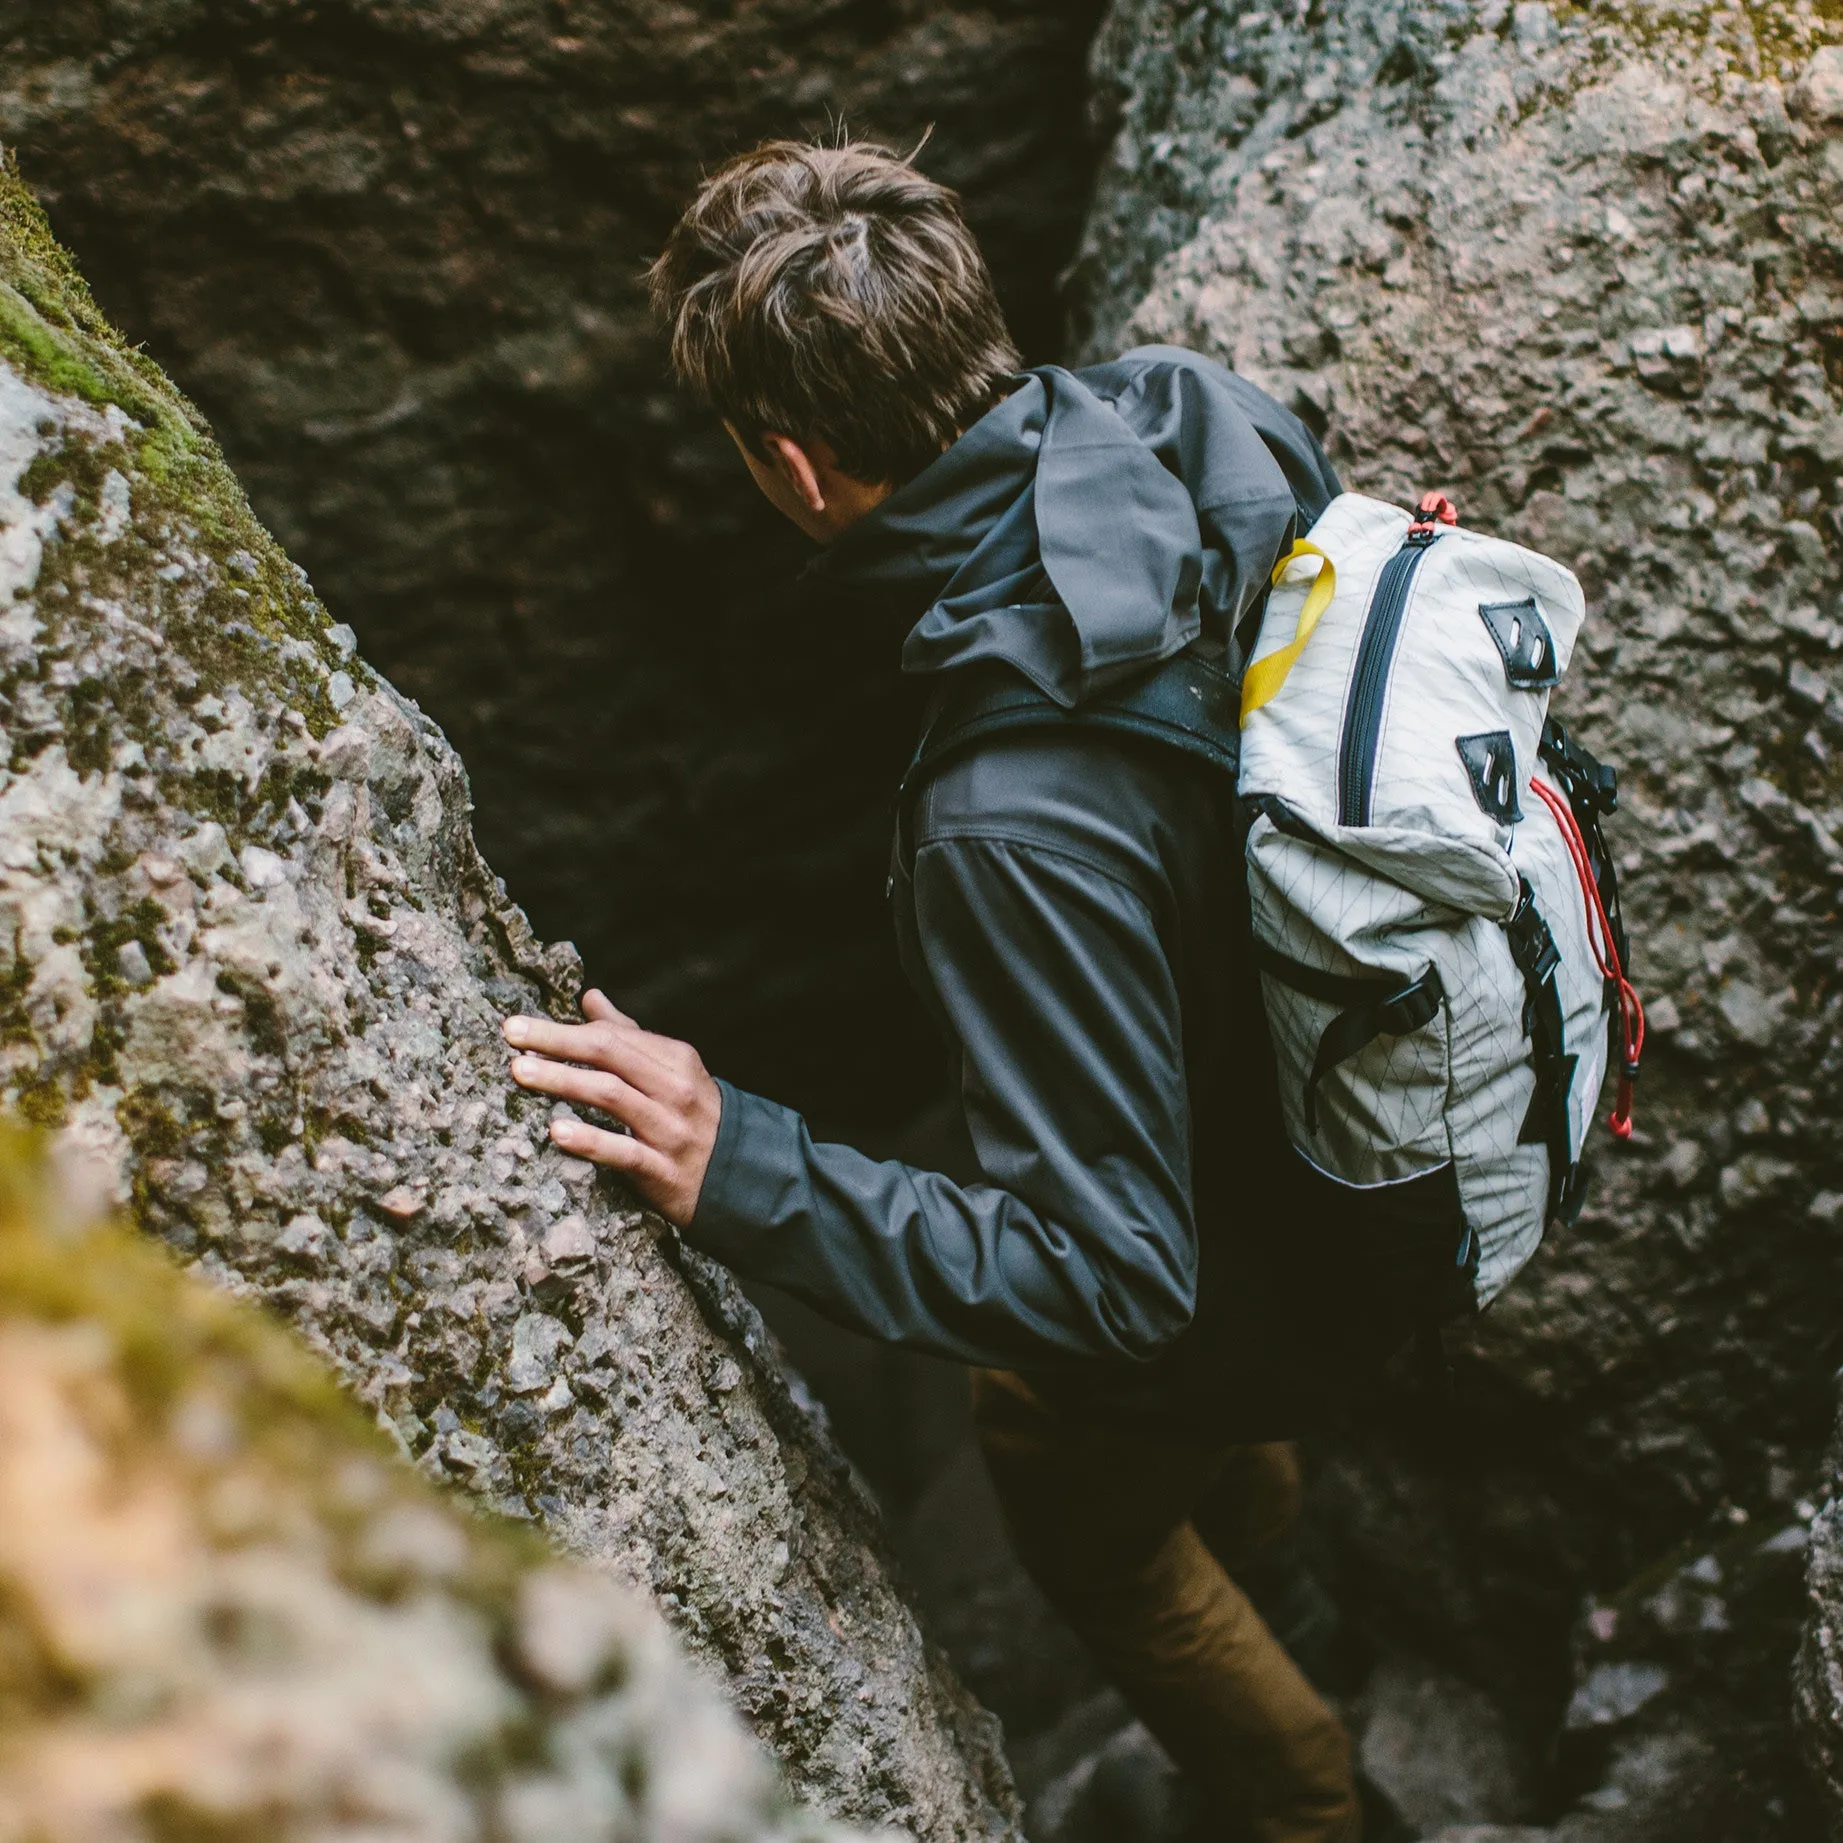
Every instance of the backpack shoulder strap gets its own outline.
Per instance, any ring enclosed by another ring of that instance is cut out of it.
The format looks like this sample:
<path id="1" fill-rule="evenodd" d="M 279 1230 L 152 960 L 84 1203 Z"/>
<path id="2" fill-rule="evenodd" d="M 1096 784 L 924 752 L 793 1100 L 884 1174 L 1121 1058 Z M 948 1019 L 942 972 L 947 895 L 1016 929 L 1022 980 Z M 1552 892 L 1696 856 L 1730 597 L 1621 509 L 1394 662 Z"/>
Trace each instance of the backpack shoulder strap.
<path id="1" fill-rule="evenodd" d="M 921 784 L 946 762 L 989 737 L 1020 729 L 1061 727 L 1139 736 L 1186 753 L 1233 779 L 1239 766 L 1238 694 L 1235 682 L 1220 668 L 1188 649 L 1133 680 L 1073 709 L 1064 708 L 1015 672 L 1000 666 L 952 674 L 931 704 L 918 745 L 901 785 L 898 800 L 904 810 Z"/>

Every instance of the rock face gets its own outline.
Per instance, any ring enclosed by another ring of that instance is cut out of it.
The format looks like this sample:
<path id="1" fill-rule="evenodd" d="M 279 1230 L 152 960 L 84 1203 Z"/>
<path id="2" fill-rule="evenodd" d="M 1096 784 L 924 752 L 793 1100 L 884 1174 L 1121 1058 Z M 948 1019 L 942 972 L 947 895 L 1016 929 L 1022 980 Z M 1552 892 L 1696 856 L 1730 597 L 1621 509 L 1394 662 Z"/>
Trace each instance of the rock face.
<path id="1" fill-rule="evenodd" d="M 1807 1836 L 1784 1716 L 1799 1550 L 1843 1338 L 1837 922 L 1843 827 L 1843 605 L 1843 32 L 1831 7 L 1336 1 L 1309 9 L 1119 0 L 1096 54 L 1099 97 L 1117 131 L 1081 259 L 1082 329 L 1092 351 L 1158 338 L 1206 349 L 1266 384 L 1322 429 L 1348 484 L 1401 502 L 1431 486 L 1453 494 L 1467 520 L 1562 556 L 1588 584 L 1591 620 L 1559 708 L 1624 774 L 1616 836 L 1652 1031 L 1635 1140 L 1622 1152 L 1598 1138 L 1590 1208 L 1469 1337 L 1456 1416 L 1417 1433 L 1385 1428 L 1343 1442 L 1319 1481 L 1348 1595 L 1508 1701 L 1526 1730 L 1562 1746 L 1549 1809 L 1598 1781 L 1604 1797 L 1566 1835 Z M 1818 1569 L 1826 1618 L 1841 1612 L 1834 1570 Z"/>
<path id="2" fill-rule="evenodd" d="M 404 1836 L 449 1843 L 492 1837 L 535 1843 L 847 1842 L 852 1835 L 790 1808 L 772 1770 L 710 1684 L 683 1663 L 653 1609 L 592 1570 L 561 1564 L 525 1529 L 466 1513 L 411 1473 L 318 1364 L 265 1316 L 190 1277 L 137 1237 L 87 1221 L 8 1130 L 0 1164 L 0 1835 L 84 1843 L 203 1836 Z"/>
<path id="3" fill-rule="evenodd" d="M 1842 1423 L 1829 1453 L 1824 1484 L 1828 1500 L 1811 1526 L 1807 1574 L 1809 1613 L 1798 1658 L 1795 1678 L 1796 1710 L 1807 1759 L 1823 1793 L 1832 1836 L 1843 1836 L 1843 1427 Z"/>
<path id="4" fill-rule="evenodd" d="M 770 133 L 825 132 L 835 121 L 912 146 L 932 127 L 923 165 L 963 191 L 1026 349 L 1051 355 L 1056 273 L 1074 249 L 1091 169 L 1081 128 L 1081 58 L 1100 0 L 912 0 L 848 7 L 831 0 L 287 0 L 186 0 L 154 6 L 0 4 L 0 127 L 113 319 L 154 354 L 211 419 L 260 516 L 307 568 L 372 661 L 437 717 L 471 766 L 483 845 L 546 933 L 577 939 L 596 978 L 651 1024 L 694 1039 L 722 1074 L 843 1119 L 906 1112 L 937 1079 L 933 1037 L 903 990 L 881 908 L 888 800 L 914 730 L 890 631 L 782 605 L 805 546 L 756 497 L 719 427 L 671 391 L 639 278 L 704 169 Z"/>
<path id="5" fill-rule="evenodd" d="M 195 410 L 107 328 L 12 172 L 0 177 L 0 715 L 9 754 L 0 787 L 0 1076 L 9 1102 L 105 1160 L 146 1225 L 192 1262 L 289 1317 L 419 1462 L 652 1594 L 806 1797 L 826 1811 L 940 1840 L 1011 1834 L 1013 1800 L 991 1727 L 928 1648 L 884 1570 L 874 1513 L 782 1377 L 753 1314 L 723 1277 L 678 1247 L 666 1227 L 548 1146 L 545 1111 L 509 1089 L 497 1021 L 509 1007 L 569 1009 L 579 978 L 573 949 L 541 946 L 474 848 L 462 765 L 433 724 L 368 668 L 249 510 Z"/>

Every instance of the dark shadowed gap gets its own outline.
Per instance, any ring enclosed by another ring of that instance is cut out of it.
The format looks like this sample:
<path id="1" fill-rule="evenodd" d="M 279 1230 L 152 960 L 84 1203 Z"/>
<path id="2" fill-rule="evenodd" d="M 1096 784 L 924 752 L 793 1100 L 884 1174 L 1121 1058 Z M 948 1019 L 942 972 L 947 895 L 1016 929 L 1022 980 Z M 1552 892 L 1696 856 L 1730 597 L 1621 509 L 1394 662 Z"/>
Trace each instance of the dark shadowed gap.
<path id="1" fill-rule="evenodd" d="M 482 846 L 544 935 L 576 939 L 594 977 L 653 1025 L 695 1039 L 719 1071 L 844 1127 L 895 1123 L 932 1095 L 939 1060 L 898 974 L 881 902 L 888 801 L 914 726 L 915 699 L 893 671 L 895 636 L 794 605 L 802 545 L 758 502 L 720 429 L 669 384 L 638 278 L 703 169 L 766 135 L 851 130 L 914 146 L 931 129 L 923 166 L 961 189 L 1028 357 L 1057 352 L 1057 277 L 1076 247 L 1096 150 L 1083 125 L 1084 57 L 1100 0 L 754 8 L 514 3 L 476 19 L 361 0 L 327 0 L 281 19 L 197 0 L 125 26 L 97 8 L 45 9 L 0 23 L 0 60 L 20 79 L 0 123 L 107 308 L 201 403 L 257 506 L 376 664 L 442 722 L 471 769 Z"/>

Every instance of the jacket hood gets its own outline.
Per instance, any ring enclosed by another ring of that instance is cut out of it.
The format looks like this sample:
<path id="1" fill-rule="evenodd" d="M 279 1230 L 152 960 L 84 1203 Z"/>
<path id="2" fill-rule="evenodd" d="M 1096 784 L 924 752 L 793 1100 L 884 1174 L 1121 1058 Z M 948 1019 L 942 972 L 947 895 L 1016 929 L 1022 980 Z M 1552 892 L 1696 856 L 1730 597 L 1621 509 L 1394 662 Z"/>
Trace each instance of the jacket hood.
<path id="1" fill-rule="evenodd" d="M 1011 393 L 928 467 L 840 537 L 811 567 L 814 579 L 917 611 L 901 655 L 904 671 L 926 675 L 990 660 L 1008 664 L 1066 707 L 1182 650 L 1208 625 L 1225 634 L 1257 598 L 1297 516 L 1313 519 L 1337 489 L 1335 477 L 1306 427 L 1247 382 L 1188 351 L 1153 347 L 1080 373 L 1050 365 L 1025 374 Z"/>

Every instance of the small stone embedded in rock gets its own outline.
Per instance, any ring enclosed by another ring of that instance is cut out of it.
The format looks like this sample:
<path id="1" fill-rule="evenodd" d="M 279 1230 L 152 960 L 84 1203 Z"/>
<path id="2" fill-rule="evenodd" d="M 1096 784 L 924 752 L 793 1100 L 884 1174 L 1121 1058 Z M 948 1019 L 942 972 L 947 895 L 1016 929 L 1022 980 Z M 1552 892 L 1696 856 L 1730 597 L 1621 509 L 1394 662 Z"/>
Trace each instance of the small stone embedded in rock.
<path id="1" fill-rule="evenodd" d="M 553 1268 L 576 1265 L 593 1259 L 597 1251 L 594 1233 L 582 1214 L 573 1213 L 553 1223 L 545 1233 L 541 1245 L 544 1260 Z"/>
<path id="2" fill-rule="evenodd" d="M 1719 1191 L 1723 1205 L 1732 1209 L 1743 1208 L 1762 1201 L 1784 1188 L 1797 1172 L 1797 1166 L 1788 1160 L 1749 1151 L 1722 1170 L 1719 1182 Z"/>
<path id="3" fill-rule="evenodd" d="M 441 1458 L 450 1468 L 466 1472 L 484 1472 L 490 1470 L 498 1454 L 491 1442 L 476 1432 L 463 1428 L 442 1438 Z"/>
<path id="4" fill-rule="evenodd" d="M 331 730 L 319 743 L 317 758 L 321 770 L 332 779 L 362 782 L 369 777 L 373 751 L 370 733 L 358 724 L 350 723 Z"/>
<path id="5" fill-rule="evenodd" d="M 560 1352 L 574 1342 L 572 1335 L 561 1321 L 544 1313 L 526 1313 L 514 1325 L 511 1354 L 505 1371 L 507 1387 L 519 1394 L 537 1393 L 549 1387 Z"/>
<path id="6" fill-rule="evenodd" d="M 1669 1673 L 1661 1666 L 1645 1662 L 1625 1661 L 1597 1664 L 1577 1687 L 1566 1712 L 1565 1727 L 1571 1732 L 1614 1725 L 1633 1716 L 1669 1687 Z"/>
<path id="7" fill-rule="evenodd" d="M 1723 986 L 1717 998 L 1717 1008 L 1732 1034 L 1748 1047 L 1764 1049 L 1772 1044 L 1779 1028 L 1781 1004 L 1749 982 L 1737 980 Z"/>
<path id="8" fill-rule="evenodd" d="M 206 820 L 176 845 L 174 854 L 192 871 L 202 876 L 210 876 L 233 861 L 224 829 L 217 821 Z"/>
<path id="9" fill-rule="evenodd" d="M 1667 995 L 1646 1003 L 1646 1024 L 1648 1033 L 1663 1035 L 1675 1032 L 1682 1024 L 1681 1012 L 1675 1000 Z"/>
<path id="10" fill-rule="evenodd" d="M 287 881 L 288 871 L 287 860 L 261 846 L 249 845 L 241 852 L 239 861 L 245 877 L 253 889 L 266 890 L 278 887 Z"/>
<path id="11" fill-rule="evenodd" d="M 1481 1689 L 1429 1664 L 1399 1655 L 1381 1659 L 1363 1691 L 1356 1734 L 1361 1767 L 1405 1820 L 1423 1834 L 1456 1823 L 1508 1823 L 1534 1815 L 1527 1768 L 1503 1711 Z"/>
<path id="12" fill-rule="evenodd" d="M 1762 776 L 1755 775 L 1743 780 L 1736 791 L 1742 803 L 1757 813 L 1768 814 L 1782 812 L 1789 804 L 1788 796 L 1776 784 Z"/>
<path id="13" fill-rule="evenodd" d="M 522 1585 L 517 1611 L 516 1656 L 523 1673 L 538 1687 L 556 1696 L 577 1697 L 608 1684 L 650 1635 L 639 1607 L 621 1596 L 612 1584 L 560 1570 L 542 1570 L 528 1577 Z"/>
<path id="14" fill-rule="evenodd" d="M 151 984 L 155 976 L 145 948 L 139 940 L 131 939 L 118 948 L 116 956 L 117 969 L 122 979 L 131 987 L 140 988 Z"/>
<path id="15" fill-rule="evenodd" d="M 1791 109 L 1813 123 L 1843 122 L 1843 46 L 1826 45 L 1815 53 L 1794 86 L 1788 102 Z"/>
<path id="16" fill-rule="evenodd" d="M 397 1221 L 406 1221 L 414 1217 L 426 1206 L 426 1195 L 408 1184 L 395 1186 L 378 1199 L 377 1208 Z"/>
<path id="17" fill-rule="evenodd" d="M 98 541 L 105 546 L 113 545 L 128 528 L 132 509 L 131 492 L 128 480 L 116 469 L 110 468 L 105 476 L 99 498 Z"/>
<path id="18" fill-rule="evenodd" d="M 496 1428 L 502 1440 L 513 1446 L 526 1444 L 538 1438 L 543 1431 L 544 1415 L 530 1401 L 521 1397 L 512 1399 L 498 1414 Z"/>
<path id="19" fill-rule="evenodd" d="M 1705 1160 L 1704 1148 L 1696 1140 L 1684 1139 L 1671 1145 L 1660 1162 L 1660 1170 L 1672 1187 L 1680 1191 L 1689 1188 L 1701 1174 Z"/>
<path id="20" fill-rule="evenodd" d="M 286 1223 L 275 1243 L 278 1252 L 298 1258 L 315 1259 L 320 1257 L 331 1232 L 327 1224 L 316 1214 L 304 1212 L 296 1215 Z"/>
<path id="21" fill-rule="evenodd" d="M 326 693 L 328 700 L 336 711 L 342 710 L 351 703 L 356 694 L 356 687 L 351 675 L 342 669 L 332 672 L 327 682 Z"/>
<path id="22" fill-rule="evenodd" d="M 1538 49 L 1554 42 L 1557 36 L 1556 20 L 1550 7 L 1541 0 L 1519 0 L 1513 9 L 1512 30 L 1518 44 L 1527 49 Z"/>
<path id="23" fill-rule="evenodd" d="M 1822 709 L 1828 700 L 1830 687 L 1826 677 L 1802 661 L 1794 660 L 1787 670 L 1787 692 L 1794 702 L 1808 709 Z"/>

